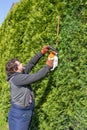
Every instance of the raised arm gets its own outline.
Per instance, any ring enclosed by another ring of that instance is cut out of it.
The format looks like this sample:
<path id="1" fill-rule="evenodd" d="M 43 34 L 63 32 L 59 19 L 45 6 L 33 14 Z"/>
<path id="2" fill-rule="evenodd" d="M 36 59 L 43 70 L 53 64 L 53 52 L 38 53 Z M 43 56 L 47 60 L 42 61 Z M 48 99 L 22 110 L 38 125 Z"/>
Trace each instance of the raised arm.
<path id="1" fill-rule="evenodd" d="M 27 74 L 31 71 L 31 70 L 36 64 L 43 55 L 49 51 L 49 50 L 48 46 L 44 46 L 39 53 L 38 53 L 32 58 L 31 59 L 25 67 L 24 73 Z"/>
<path id="2" fill-rule="evenodd" d="M 32 58 L 31 59 L 25 67 L 24 73 L 27 74 L 28 74 L 31 70 L 36 64 L 43 55 L 40 51 L 39 53 L 38 53 Z"/>

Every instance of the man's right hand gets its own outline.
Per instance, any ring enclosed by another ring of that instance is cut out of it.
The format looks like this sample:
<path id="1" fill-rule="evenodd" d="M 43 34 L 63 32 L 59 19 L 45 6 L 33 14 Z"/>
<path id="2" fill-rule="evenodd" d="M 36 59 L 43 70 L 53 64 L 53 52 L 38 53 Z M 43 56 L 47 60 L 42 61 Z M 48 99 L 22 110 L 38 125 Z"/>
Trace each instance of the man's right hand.
<path id="1" fill-rule="evenodd" d="M 49 59 L 47 59 L 46 63 L 51 69 L 53 66 L 53 60 Z"/>

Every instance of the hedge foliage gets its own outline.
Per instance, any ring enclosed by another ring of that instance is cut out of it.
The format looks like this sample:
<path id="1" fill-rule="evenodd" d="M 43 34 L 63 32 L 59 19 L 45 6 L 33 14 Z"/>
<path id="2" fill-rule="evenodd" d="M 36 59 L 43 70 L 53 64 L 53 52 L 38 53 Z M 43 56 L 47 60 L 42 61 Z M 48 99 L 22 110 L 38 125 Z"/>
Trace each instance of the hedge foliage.
<path id="1" fill-rule="evenodd" d="M 41 49 L 43 45 L 51 45 L 51 44 L 55 46 L 55 42 L 57 38 L 56 32 L 57 28 L 58 16 L 60 16 L 60 31 L 58 37 L 59 42 L 57 48 L 58 50 L 59 64 L 57 69 L 46 76 L 45 79 L 32 85 L 35 93 L 35 101 L 36 99 L 35 111 L 32 122 L 31 130 L 87 130 L 87 1 L 85 0 L 44 0 L 21 0 L 18 4 L 11 9 L 7 17 L 0 28 L 0 87 L 0 126 L 6 121 L 7 114 L 10 107 L 10 99 L 9 84 L 6 82 L 5 65 L 8 60 L 13 57 L 17 57 L 25 64 Z M 43 66 L 44 66 L 47 58 L 47 54 L 45 57 L 40 60 L 40 61 L 32 71 L 31 74 L 37 71 Z"/>

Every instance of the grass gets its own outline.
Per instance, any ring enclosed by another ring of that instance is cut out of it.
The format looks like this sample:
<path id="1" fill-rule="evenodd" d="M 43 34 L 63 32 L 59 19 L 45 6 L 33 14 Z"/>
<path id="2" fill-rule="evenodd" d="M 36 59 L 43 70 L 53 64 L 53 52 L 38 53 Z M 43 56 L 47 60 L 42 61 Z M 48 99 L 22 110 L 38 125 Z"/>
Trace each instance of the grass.
<path id="1" fill-rule="evenodd" d="M 0 130 L 9 130 L 8 127 L 8 125 L 4 125 L 6 126 L 0 126 Z"/>

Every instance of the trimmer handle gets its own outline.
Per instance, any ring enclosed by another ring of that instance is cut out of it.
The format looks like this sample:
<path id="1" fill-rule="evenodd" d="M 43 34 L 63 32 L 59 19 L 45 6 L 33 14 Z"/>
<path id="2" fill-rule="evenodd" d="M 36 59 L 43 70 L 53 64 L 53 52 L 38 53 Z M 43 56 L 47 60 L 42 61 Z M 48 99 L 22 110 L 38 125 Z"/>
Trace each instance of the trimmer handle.
<path id="1" fill-rule="evenodd" d="M 57 54 L 58 52 L 54 47 L 50 45 L 49 47 L 48 45 L 48 48 L 56 52 Z"/>

